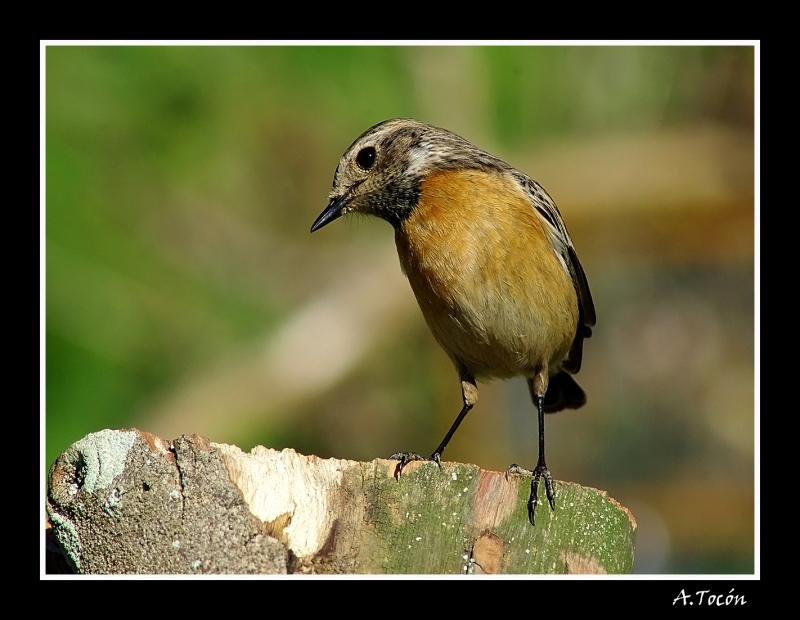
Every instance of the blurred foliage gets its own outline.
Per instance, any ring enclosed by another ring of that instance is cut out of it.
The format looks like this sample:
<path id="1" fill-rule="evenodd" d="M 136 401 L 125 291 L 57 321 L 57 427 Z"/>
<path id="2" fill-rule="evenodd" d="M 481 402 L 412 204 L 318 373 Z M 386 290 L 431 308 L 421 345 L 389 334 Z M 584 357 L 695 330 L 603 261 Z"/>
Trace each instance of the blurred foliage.
<path id="1" fill-rule="evenodd" d="M 636 129 L 707 120 L 747 124 L 753 122 L 752 107 L 746 104 L 753 77 L 753 56 L 750 48 L 696 47 L 586 47 L 573 48 L 551 47 L 495 47 L 486 49 L 487 70 L 491 116 L 498 138 L 505 143 L 525 143 L 548 135 Z"/>
<path id="2" fill-rule="evenodd" d="M 711 123 L 751 131 L 754 123 L 754 47 L 627 46 L 438 48 L 354 46 L 169 46 L 48 46 L 46 53 L 46 372 L 45 463 L 90 431 L 131 426 L 182 383 L 215 366 L 235 352 L 267 337 L 324 287 L 340 258 L 392 240 L 384 223 L 358 219 L 311 238 L 307 229 L 326 203 L 332 175 L 341 153 L 366 128 L 389 117 L 416 117 L 466 135 L 486 137 L 488 147 L 525 151 L 562 140 Z M 752 477 L 752 452 L 743 460 L 717 448 L 688 403 L 702 398 L 702 385 L 671 391 L 680 364 L 657 376 L 636 375 L 636 368 L 599 369 L 598 351 L 614 351 L 634 323 L 628 311 L 660 321 L 657 301 L 719 293 L 709 306 L 724 321 L 715 333 L 741 328 L 735 346 L 752 369 L 752 268 L 752 264 L 707 271 L 642 273 L 634 267 L 587 268 L 598 307 L 605 308 L 585 363 L 587 392 L 600 395 L 590 423 L 579 417 L 564 422 L 572 431 L 551 441 L 576 459 L 556 473 L 602 485 L 669 477 L 676 463 Z M 461 405 L 451 368 L 419 319 L 414 328 L 403 327 L 372 351 L 359 369 L 325 394 L 257 428 L 232 435 L 245 450 L 256 443 L 343 458 L 370 459 L 400 449 L 435 446 Z M 681 554 L 659 570 L 752 571 L 752 544 L 744 548 L 703 555 Z M 501 439 L 511 446 L 534 446 L 533 417 L 512 416 L 514 427 Z M 707 310 L 676 315 L 691 338 Z M 481 465 L 490 466 L 512 448 L 499 449 Z M 489 387 L 490 403 L 512 397 Z M 461 456 L 454 443 L 449 458 Z M 643 322 L 640 337 L 651 333 Z M 630 462 L 645 463 L 632 472 Z"/>

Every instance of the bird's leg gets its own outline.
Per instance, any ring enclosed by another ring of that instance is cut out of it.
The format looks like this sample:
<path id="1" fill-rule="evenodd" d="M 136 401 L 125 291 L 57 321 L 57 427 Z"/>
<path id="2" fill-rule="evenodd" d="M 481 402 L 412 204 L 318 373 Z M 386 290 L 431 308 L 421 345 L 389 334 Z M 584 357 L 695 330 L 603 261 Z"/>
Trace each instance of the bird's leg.
<path id="1" fill-rule="evenodd" d="M 538 488 L 540 480 L 544 479 L 547 498 L 552 510 L 555 511 L 555 492 L 552 477 L 546 465 L 545 458 L 544 427 L 544 396 L 547 390 L 548 377 L 545 370 L 536 374 L 534 378 L 527 380 L 533 401 L 537 408 L 539 433 L 539 455 L 537 465 L 533 471 L 527 470 L 513 463 L 506 471 L 506 477 L 510 474 L 532 474 L 531 492 L 528 504 L 529 518 L 533 526 L 535 508 L 540 502 L 538 498 Z"/>
<path id="2" fill-rule="evenodd" d="M 478 399 L 478 390 L 473 377 L 469 376 L 468 378 L 462 380 L 462 395 L 464 403 L 461 411 L 451 427 L 442 441 L 430 458 L 436 462 L 440 463 L 442 453 L 462 421 L 466 415 L 472 408 Z"/>
<path id="3" fill-rule="evenodd" d="M 533 523 L 533 512 L 539 501 L 537 492 L 540 479 L 544 478 L 546 493 L 551 509 L 555 511 L 555 492 L 552 477 L 545 463 L 544 442 L 544 396 L 537 396 L 539 432 L 539 456 L 537 465 L 533 472 L 533 480 L 531 490 L 531 495 L 529 501 L 529 514 L 532 525 Z"/>
<path id="4" fill-rule="evenodd" d="M 393 454 L 388 458 L 399 461 L 395 474 L 398 479 L 402 471 L 406 464 L 413 461 L 426 460 L 434 461 L 441 469 L 441 457 L 442 453 L 466 415 L 473 407 L 478 399 L 478 391 L 474 377 L 467 371 L 461 372 L 462 380 L 462 395 L 464 404 L 459 414 L 444 438 L 432 455 L 427 459 L 416 453 L 410 452 L 401 452 Z"/>

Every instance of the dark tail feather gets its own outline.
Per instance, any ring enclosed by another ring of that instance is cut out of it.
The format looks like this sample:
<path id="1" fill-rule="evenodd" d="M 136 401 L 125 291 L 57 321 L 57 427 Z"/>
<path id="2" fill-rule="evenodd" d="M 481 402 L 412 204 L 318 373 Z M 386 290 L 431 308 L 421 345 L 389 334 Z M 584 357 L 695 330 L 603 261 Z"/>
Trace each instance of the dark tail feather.
<path id="1" fill-rule="evenodd" d="M 576 409 L 582 407 L 586 402 L 586 396 L 584 391 L 570 375 L 562 370 L 557 376 L 550 377 L 547 391 L 544 400 L 544 409 L 545 413 L 554 413 L 566 409 Z"/>

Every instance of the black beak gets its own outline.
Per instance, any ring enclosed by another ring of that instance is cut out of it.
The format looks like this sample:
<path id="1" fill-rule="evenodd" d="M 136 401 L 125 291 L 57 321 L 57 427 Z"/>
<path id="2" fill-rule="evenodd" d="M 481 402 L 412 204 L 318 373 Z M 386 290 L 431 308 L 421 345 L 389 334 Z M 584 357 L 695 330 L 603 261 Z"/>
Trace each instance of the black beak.
<path id="1" fill-rule="evenodd" d="M 311 228 L 312 233 L 333 221 L 339 218 L 342 214 L 342 210 L 349 198 L 349 193 L 346 194 L 338 198 L 333 199 L 325 209 L 318 217 L 313 224 Z"/>

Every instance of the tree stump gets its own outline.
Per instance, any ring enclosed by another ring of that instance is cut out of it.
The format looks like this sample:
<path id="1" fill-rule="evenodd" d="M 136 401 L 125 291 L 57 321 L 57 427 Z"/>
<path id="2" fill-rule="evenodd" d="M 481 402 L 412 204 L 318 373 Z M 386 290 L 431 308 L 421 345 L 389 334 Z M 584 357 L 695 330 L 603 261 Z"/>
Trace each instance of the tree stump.
<path id="1" fill-rule="evenodd" d="M 106 430 L 91 434 L 69 447 L 51 466 L 46 507 L 52 531 L 71 569 L 79 573 L 193 574 L 226 573 L 240 574 L 331 573 L 390 574 L 631 573 L 636 525 L 631 513 L 602 491 L 556 480 L 556 512 L 545 503 L 537 508 L 535 526 L 528 521 L 527 503 L 531 478 L 482 470 L 474 465 L 444 462 L 441 468 L 431 462 L 411 462 L 396 479 L 397 461 L 378 459 L 368 463 L 304 456 L 290 449 L 278 451 L 258 446 L 247 454 L 234 446 L 213 443 L 202 437 L 185 435 L 171 442 L 138 430 Z"/>

